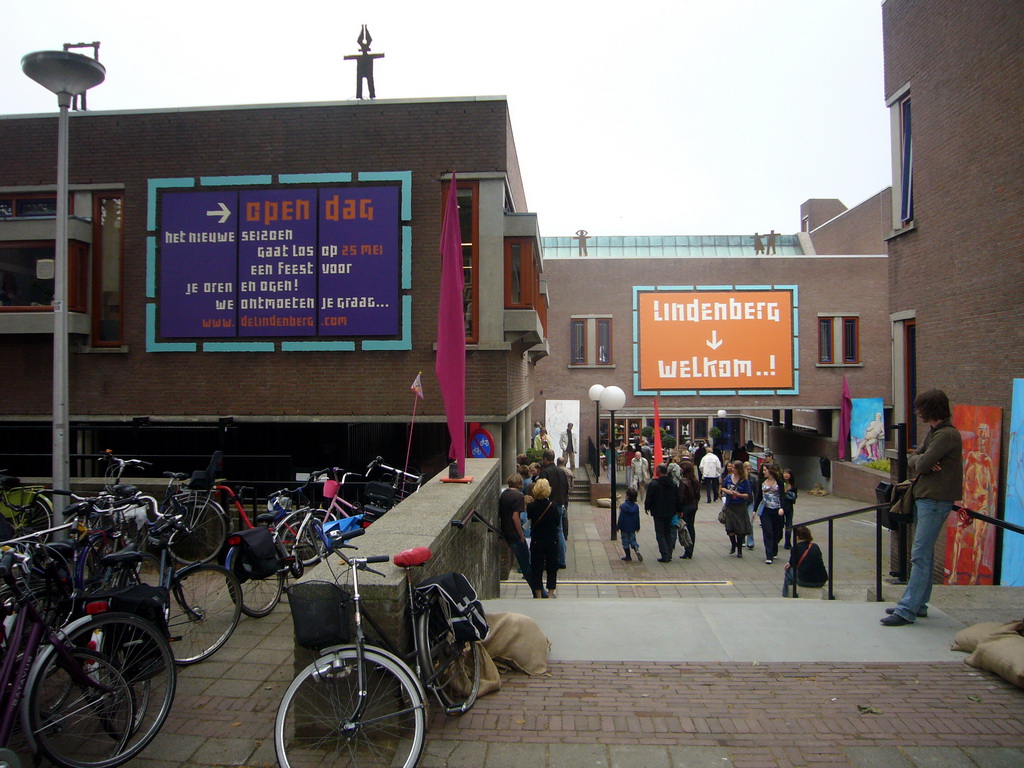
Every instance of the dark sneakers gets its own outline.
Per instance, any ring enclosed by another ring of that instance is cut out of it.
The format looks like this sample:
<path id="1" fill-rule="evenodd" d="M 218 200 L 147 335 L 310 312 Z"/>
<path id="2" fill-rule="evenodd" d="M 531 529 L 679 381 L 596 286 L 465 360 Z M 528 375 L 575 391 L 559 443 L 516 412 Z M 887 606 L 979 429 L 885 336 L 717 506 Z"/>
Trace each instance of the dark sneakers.
<path id="1" fill-rule="evenodd" d="M 914 622 L 909 621 L 898 614 L 893 613 L 881 619 L 880 622 L 883 626 L 890 626 L 895 627 L 909 625 Z"/>
<path id="2" fill-rule="evenodd" d="M 920 618 L 925 618 L 929 615 L 926 607 L 921 609 L 917 612 L 916 616 Z M 895 612 L 895 608 L 886 608 L 884 612 L 888 615 L 893 615 Z"/>

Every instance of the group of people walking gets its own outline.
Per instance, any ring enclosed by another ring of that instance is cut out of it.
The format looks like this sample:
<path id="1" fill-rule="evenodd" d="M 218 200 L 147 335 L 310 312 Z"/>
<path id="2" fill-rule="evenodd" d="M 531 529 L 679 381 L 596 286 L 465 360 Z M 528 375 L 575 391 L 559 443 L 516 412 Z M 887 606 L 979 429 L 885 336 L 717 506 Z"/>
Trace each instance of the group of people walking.
<path id="1" fill-rule="evenodd" d="M 696 538 L 695 519 L 703 486 L 708 503 L 721 503 L 720 521 L 732 546 L 728 554 L 742 558 L 744 548 L 751 550 L 755 547 L 754 529 L 757 524 L 761 527 L 766 564 L 772 564 L 779 556 L 780 546 L 792 551 L 782 595 L 788 596 L 788 589 L 799 570 L 799 586 L 821 586 L 828 580 L 820 549 L 814 544 L 809 529 L 801 526 L 794 532 L 793 518 L 798 491 L 794 473 L 771 459 L 764 461 L 756 474 L 749 461 L 729 461 L 723 466 L 716 452 L 706 451 L 700 462 L 700 478 L 692 458 L 686 455 L 658 465 L 648 483 L 645 457 L 638 451 L 632 461 L 632 482 L 620 507 L 617 526 L 620 534 L 624 561 L 644 561 L 635 536 L 641 525 L 640 506 L 652 518 L 659 554 L 658 562 L 671 563 L 677 538 L 684 549 L 679 559 L 692 559 Z"/>

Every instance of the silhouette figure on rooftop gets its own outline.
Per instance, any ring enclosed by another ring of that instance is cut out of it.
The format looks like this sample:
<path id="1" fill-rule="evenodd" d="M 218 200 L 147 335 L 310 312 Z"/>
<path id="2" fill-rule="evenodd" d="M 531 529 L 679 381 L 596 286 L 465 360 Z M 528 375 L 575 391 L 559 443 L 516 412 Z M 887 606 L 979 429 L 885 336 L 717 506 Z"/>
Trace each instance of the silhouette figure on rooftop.
<path id="1" fill-rule="evenodd" d="M 357 88 L 356 99 L 363 99 L 363 79 L 367 80 L 369 99 L 375 99 L 375 90 L 373 74 L 373 60 L 385 57 L 382 53 L 373 54 L 369 53 L 372 40 L 367 25 L 363 24 L 360 35 L 357 39 L 361 52 L 357 54 L 344 56 L 344 60 L 357 60 Z"/>

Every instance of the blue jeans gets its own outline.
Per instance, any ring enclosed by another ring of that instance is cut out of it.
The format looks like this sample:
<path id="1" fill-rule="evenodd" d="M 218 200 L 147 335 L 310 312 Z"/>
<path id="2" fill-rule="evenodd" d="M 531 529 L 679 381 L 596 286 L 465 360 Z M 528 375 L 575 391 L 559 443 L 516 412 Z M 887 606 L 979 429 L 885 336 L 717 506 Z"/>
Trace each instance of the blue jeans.
<path id="1" fill-rule="evenodd" d="M 533 590 L 534 587 L 529 546 L 525 541 L 516 541 L 508 542 L 508 546 L 516 558 L 520 570 L 524 578 Z"/>
<path id="2" fill-rule="evenodd" d="M 753 549 L 755 542 L 753 532 L 754 508 L 752 501 L 747 507 L 748 515 L 752 521 L 752 532 L 746 536 L 745 544 L 749 549 Z"/>
<path id="3" fill-rule="evenodd" d="M 566 566 L 566 539 L 564 530 L 566 526 L 566 509 L 563 505 L 558 507 L 560 519 L 557 532 L 558 538 L 558 552 L 557 550 L 558 566 L 561 568 Z"/>
<path id="4" fill-rule="evenodd" d="M 784 529 L 784 517 L 780 513 L 782 509 L 765 507 L 761 515 L 762 536 L 765 550 L 765 559 L 773 559 L 778 556 L 779 544 L 782 540 Z"/>
<path id="5" fill-rule="evenodd" d="M 915 500 L 915 530 L 911 553 L 911 569 L 908 583 L 902 597 L 893 612 L 912 624 L 915 620 L 918 612 L 927 606 L 932 590 L 932 576 L 935 545 L 953 506 L 952 502 L 921 498 Z"/>
<path id="6" fill-rule="evenodd" d="M 639 551 L 636 535 L 635 531 L 620 531 L 620 542 L 626 556 L 631 556 L 631 550 Z"/>

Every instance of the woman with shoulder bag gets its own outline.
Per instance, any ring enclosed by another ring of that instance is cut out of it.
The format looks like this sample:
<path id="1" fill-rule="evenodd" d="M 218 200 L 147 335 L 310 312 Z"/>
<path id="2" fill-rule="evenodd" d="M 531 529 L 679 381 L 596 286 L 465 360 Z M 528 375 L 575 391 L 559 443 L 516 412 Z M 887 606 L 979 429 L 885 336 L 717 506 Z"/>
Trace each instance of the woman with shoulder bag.
<path id="1" fill-rule="evenodd" d="M 682 510 L 680 514 L 680 532 L 684 551 L 679 559 L 692 559 L 695 542 L 695 518 L 699 503 L 701 493 L 701 484 L 697 477 L 694 463 L 684 459 L 680 466 L 681 471 L 679 489 L 682 506 Z M 684 531 L 689 535 L 688 545 L 682 535 Z"/>
<path id="2" fill-rule="evenodd" d="M 784 491 L 784 482 L 780 468 L 776 463 L 772 462 L 765 465 L 765 478 L 762 485 L 763 508 L 761 512 L 761 521 L 765 551 L 765 564 L 771 564 L 778 553 L 779 545 L 782 540 L 784 525 L 784 511 L 782 507 L 782 498 Z"/>
<path id="3" fill-rule="evenodd" d="M 794 475 L 790 469 L 784 469 L 782 474 L 785 485 L 785 489 L 782 499 L 782 505 L 784 512 L 784 549 L 790 550 L 795 503 L 797 499 L 798 491 Z"/>
<path id="4" fill-rule="evenodd" d="M 559 570 L 558 559 L 558 532 L 562 526 L 558 510 L 550 500 L 551 486 L 547 479 L 539 478 L 531 486 L 532 501 L 527 505 L 527 515 L 531 525 L 531 539 L 530 552 L 534 594 L 535 598 L 543 598 L 542 579 L 546 570 L 547 576 L 546 587 L 551 598 L 556 598 L 557 575 Z"/>
<path id="5" fill-rule="evenodd" d="M 747 478 L 743 464 L 739 462 L 730 462 L 731 472 L 723 478 L 721 493 L 725 501 L 723 513 L 725 517 L 725 527 L 732 546 L 730 554 L 735 553 L 737 558 L 742 558 L 743 554 L 744 539 L 752 530 L 748 509 L 748 504 L 750 497 L 750 482 Z"/>
<path id="6" fill-rule="evenodd" d="M 798 587 L 821 588 L 828 582 L 828 574 L 824 564 L 820 548 L 814 543 L 810 530 L 805 526 L 797 526 L 794 530 L 795 543 L 792 549 L 789 563 L 785 566 L 784 583 L 782 589 L 782 597 L 789 597 L 789 587 L 795 583 Z"/>

